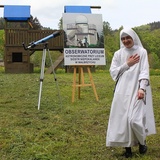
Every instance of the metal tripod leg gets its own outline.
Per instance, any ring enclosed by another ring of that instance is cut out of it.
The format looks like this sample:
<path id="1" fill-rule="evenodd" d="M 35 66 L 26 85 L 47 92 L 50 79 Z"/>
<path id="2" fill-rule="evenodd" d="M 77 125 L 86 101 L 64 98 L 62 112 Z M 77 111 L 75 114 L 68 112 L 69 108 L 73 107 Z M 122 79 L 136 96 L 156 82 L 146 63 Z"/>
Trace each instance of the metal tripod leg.
<path id="1" fill-rule="evenodd" d="M 52 69 L 53 74 L 55 82 L 56 82 L 56 87 L 58 92 L 58 96 L 60 104 L 62 107 L 62 103 L 60 95 L 59 88 L 56 76 L 53 65 L 53 63 L 50 53 L 48 48 L 48 50 L 49 58 L 51 63 Z"/>
<path id="2" fill-rule="evenodd" d="M 59 101 L 60 101 L 62 107 L 62 101 L 61 101 L 59 89 L 57 80 L 53 65 L 52 59 L 48 48 L 47 49 L 47 44 L 45 44 L 45 46 L 43 50 L 42 62 L 41 67 L 40 83 L 39 95 L 38 104 L 38 111 L 40 108 L 41 95 L 42 89 L 42 85 L 44 77 L 45 62 L 46 58 L 46 52 L 48 51 L 49 56 L 52 68 L 52 70 L 56 84 L 56 85 L 58 92 Z"/>
<path id="3" fill-rule="evenodd" d="M 42 90 L 42 85 L 44 77 L 45 61 L 46 59 L 46 43 L 45 46 L 43 50 L 42 60 L 41 69 L 40 82 L 39 96 L 38 103 L 38 111 L 40 108 L 41 94 Z"/>

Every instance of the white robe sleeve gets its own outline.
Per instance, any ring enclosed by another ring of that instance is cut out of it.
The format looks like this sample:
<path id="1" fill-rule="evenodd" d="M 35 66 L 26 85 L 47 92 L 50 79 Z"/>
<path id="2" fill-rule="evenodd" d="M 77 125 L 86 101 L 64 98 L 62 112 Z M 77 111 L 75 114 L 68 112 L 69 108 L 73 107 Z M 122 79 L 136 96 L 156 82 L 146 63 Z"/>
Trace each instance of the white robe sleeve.
<path id="1" fill-rule="evenodd" d="M 129 69 L 129 65 L 128 67 L 127 63 L 124 63 L 123 65 L 118 68 L 120 68 L 116 79 L 118 79 L 125 71 Z"/>
<path id="2" fill-rule="evenodd" d="M 119 52 L 115 52 L 114 57 L 113 57 L 110 69 L 110 72 L 111 76 L 114 81 L 118 80 L 121 75 L 130 68 L 127 64 L 127 62 L 126 62 L 122 64 L 120 64 L 120 56 L 119 58 L 117 53 Z"/>
<path id="3" fill-rule="evenodd" d="M 147 51 L 144 49 L 141 50 L 141 56 L 140 54 L 141 59 L 140 64 L 140 69 L 139 80 L 146 79 L 149 81 L 149 67 L 148 58 Z"/>
<path id="4" fill-rule="evenodd" d="M 146 79 L 142 79 L 140 82 L 140 87 L 138 87 L 144 90 L 146 90 L 146 88 L 149 84 L 149 81 Z"/>

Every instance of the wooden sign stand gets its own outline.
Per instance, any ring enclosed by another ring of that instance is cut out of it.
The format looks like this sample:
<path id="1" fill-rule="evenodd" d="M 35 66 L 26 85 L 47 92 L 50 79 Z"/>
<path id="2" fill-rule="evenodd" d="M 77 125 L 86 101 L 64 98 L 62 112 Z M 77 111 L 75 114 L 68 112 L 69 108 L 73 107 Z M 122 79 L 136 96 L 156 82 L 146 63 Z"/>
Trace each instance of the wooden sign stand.
<path id="1" fill-rule="evenodd" d="M 90 86 L 92 86 L 93 90 L 95 96 L 97 101 L 98 101 L 98 97 L 95 86 L 92 76 L 90 69 L 90 66 L 85 66 L 81 65 L 83 66 L 74 66 L 73 80 L 72 97 L 72 102 L 74 102 L 75 97 L 76 87 L 78 87 L 78 97 L 80 100 L 80 95 L 81 87 Z M 89 75 L 90 83 L 86 84 L 85 85 L 84 78 L 84 67 L 88 68 L 87 69 L 87 71 Z M 77 68 L 78 70 L 78 76 L 79 74 L 78 81 L 78 85 L 76 82 L 76 78 L 77 80 L 76 76 Z"/>

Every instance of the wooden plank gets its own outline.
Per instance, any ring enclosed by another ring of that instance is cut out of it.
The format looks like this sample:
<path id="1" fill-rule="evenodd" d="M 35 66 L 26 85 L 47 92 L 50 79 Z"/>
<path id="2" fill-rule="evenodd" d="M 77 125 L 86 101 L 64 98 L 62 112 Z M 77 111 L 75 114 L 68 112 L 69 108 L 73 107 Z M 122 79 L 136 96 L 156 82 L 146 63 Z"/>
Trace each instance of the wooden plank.
<path id="1" fill-rule="evenodd" d="M 12 29 L 6 29 L 5 31 L 6 39 L 5 37 L 6 41 L 6 45 L 21 45 L 23 41 L 27 41 L 27 43 L 32 42 L 30 41 L 35 41 L 44 37 L 42 36 L 45 36 L 43 32 L 42 34 L 42 31 L 38 31 L 38 32 L 33 30 L 33 31 L 30 32 L 26 30 Z M 30 34 L 30 38 L 28 41 L 28 34 Z"/>
<path id="2" fill-rule="evenodd" d="M 72 102 L 74 102 L 75 97 L 76 87 L 78 87 L 78 97 L 80 100 L 80 95 L 81 87 L 91 86 L 93 89 L 94 94 L 97 101 L 99 100 L 98 97 L 96 90 L 96 89 L 93 79 L 90 69 L 90 66 L 74 66 L 73 78 L 72 93 Z M 91 83 L 85 84 L 84 75 L 84 68 L 87 67 L 87 72 L 89 76 L 90 82 Z M 78 85 L 76 82 L 76 71 L 78 67 L 78 76 L 79 74 L 78 81 Z"/>

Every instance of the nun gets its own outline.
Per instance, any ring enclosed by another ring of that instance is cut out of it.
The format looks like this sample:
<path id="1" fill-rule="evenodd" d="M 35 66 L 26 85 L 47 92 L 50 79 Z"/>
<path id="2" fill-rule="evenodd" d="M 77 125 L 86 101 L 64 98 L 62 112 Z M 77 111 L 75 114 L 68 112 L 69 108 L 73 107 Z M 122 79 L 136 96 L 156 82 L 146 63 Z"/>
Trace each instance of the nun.
<path id="1" fill-rule="evenodd" d="M 106 140 L 106 146 L 120 146 L 125 148 L 124 157 L 128 158 L 132 157 L 132 146 L 139 145 L 139 154 L 145 154 L 147 151 L 146 136 L 156 133 L 154 115 L 153 110 L 152 97 L 149 74 L 149 68 L 148 57 L 146 49 L 142 45 L 141 41 L 136 33 L 133 29 L 123 29 L 120 33 L 120 49 L 114 53 L 114 54 L 110 68 L 110 74 L 113 80 L 117 82 L 114 90 L 114 94 L 110 111 Z"/>

